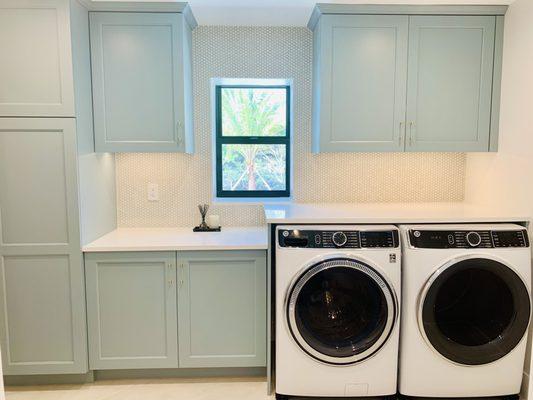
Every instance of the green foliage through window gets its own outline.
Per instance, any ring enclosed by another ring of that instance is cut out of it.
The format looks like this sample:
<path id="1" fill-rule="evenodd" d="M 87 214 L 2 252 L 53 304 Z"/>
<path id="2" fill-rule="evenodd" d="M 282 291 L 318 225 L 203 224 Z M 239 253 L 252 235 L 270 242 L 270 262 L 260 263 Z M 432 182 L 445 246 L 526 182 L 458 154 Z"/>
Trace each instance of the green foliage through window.
<path id="1" fill-rule="evenodd" d="M 286 86 L 216 86 L 216 153 L 217 197 L 290 197 L 290 170 L 290 140 L 289 136 L 290 128 L 289 114 L 290 88 Z"/>

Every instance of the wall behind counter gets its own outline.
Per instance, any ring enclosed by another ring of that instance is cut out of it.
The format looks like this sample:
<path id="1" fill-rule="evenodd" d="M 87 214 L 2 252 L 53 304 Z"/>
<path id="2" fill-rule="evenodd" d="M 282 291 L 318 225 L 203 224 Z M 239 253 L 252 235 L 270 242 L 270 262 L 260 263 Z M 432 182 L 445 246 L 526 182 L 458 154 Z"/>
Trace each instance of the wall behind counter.
<path id="1" fill-rule="evenodd" d="M 211 108 L 210 79 L 214 77 L 231 78 L 268 78 L 293 79 L 294 104 L 293 119 L 294 200 L 298 202 L 407 202 L 462 201 L 464 197 L 466 154 L 422 153 L 311 154 L 312 33 L 304 27 L 241 27 L 201 26 L 193 32 L 194 99 L 195 115 L 195 154 L 116 154 L 117 208 L 118 227 L 133 227 L 192 226 L 198 222 L 197 203 L 212 203 Z M 220 214 L 223 225 L 245 226 L 264 224 L 261 206 L 219 204 L 212 206 L 212 213 Z M 154 203 L 147 200 L 147 185 L 150 181 L 159 184 L 160 200 Z"/>

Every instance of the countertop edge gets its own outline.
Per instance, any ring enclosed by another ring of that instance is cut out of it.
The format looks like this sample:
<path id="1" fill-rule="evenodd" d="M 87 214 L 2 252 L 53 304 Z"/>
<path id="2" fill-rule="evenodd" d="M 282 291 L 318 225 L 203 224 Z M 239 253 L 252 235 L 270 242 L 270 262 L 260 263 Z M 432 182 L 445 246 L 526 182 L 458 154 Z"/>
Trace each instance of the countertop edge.
<path id="1" fill-rule="evenodd" d="M 381 218 L 365 218 L 361 217 L 345 218 L 308 218 L 304 217 L 300 218 L 296 217 L 290 218 L 266 218 L 266 224 L 391 224 L 395 225 L 404 224 L 437 224 L 441 223 L 445 224 L 452 223 L 517 223 L 530 222 L 532 218 L 526 217 L 490 217 L 458 218 L 404 218 L 406 219 L 385 217 Z"/>
<path id="2" fill-rule="evenodd" d="M 252 245 L 248 246 L 244 245 L 230 246 L 221 245 L 219 246 L 143 246 L 119 246 L 115 247 L 109 246 L 110 247 L 100 246 L 86 246 L 82 247 L 82 253 L 111 252 L 149 252 L 172 251 L 224 251 L 247 250 L 268 250 L 268 245 L 258 245 L 256 246 Z"/>

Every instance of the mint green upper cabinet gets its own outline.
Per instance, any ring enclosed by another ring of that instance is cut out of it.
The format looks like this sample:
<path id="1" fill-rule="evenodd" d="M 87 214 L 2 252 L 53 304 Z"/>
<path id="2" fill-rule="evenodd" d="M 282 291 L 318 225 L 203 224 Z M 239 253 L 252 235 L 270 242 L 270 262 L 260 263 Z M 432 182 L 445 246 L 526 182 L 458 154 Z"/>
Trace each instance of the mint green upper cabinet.
<path id="1" fill-rule="evenodd" d="M 69 24 L 69 0 L 1 0 L 0 8 L 0 117 L 32 116 L 51 117 L 74 117 L 74 93 L 72 76 L 71 47 Z"/>
<path id="2" fill-rule="evenodd" d="M 87 359 L 84 279 L 82 257 L 80 245 L 77 179 L 75 119 L 69 118 L 0 118 L 0 332 L 3 368 L 3 374 L 10 375 L 84 373 L 88 370 Z"/>
<path id="3" fill-rule="evenodd" d="M 178 277 L 179 353 L 180 367 L 261 367 L 266 365 L 266 251 L 198 251 L 198 252 L 178 252 Z"/>
<path id="4" fill-rule="evenodd" d="M 95 138 L 96 152 L 192 152 L 192 130 L 190 28 L 182 13 L 100 12 L 90 12 Z"/>
<path id="5" fill-rule="evenodd" d="M 412 151 L 488 151 L 491 125 L 491 110 L 496 16 L 411 16 L 410 21 L 409 46 L 409 67 L 407 111 L 407 150 Z"/>
<path id="6" fill-rule="evenodd" d="M 89 341 L 90 369 L 173 368 L 178 367 L 177 346 L 176 273 L 176 252 L 147 252 L 145 253 L 90 253 L 85 255 Z"/>
<path id="7" fill-rule="evenodd" d="M 325 15 L 321 19 L 315 34 L 314 75 L 314 152 L 398 151 L 403 149 L 403 124 L 405 117 L 405 99 L 407 72 L 407 52 L 408 16 Z"/>
<path id="8" fill-rule="evenodd" d="M 313 152 L 429 151 L 465 152 L 497 151 L 503 38 L 503 23 L 507 6 L 447 6 L 318 4 L 308 25 L 314 32 L 313 99 Z"/>

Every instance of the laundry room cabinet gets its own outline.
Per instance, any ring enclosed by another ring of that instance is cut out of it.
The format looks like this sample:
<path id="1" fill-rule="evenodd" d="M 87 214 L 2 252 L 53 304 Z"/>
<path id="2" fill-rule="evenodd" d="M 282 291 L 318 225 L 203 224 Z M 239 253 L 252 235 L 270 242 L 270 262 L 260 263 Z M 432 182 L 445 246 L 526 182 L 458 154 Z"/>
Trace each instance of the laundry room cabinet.
<path id="1" fill-rule="evenodd" d="M 71 42 L 69 24 L 69 2 L 64 0 L 1 0 L 0 5 L 0 50 L 1 57 L 0 68 L 0 117 L 74 117 L 74 95 Z"/>
<path id="2" fill-rule="evenodd" d="M 97 152 L 193 152 L 191 31 L 195 25 L 194 19 L 184 16 L 188 9 L 184 8 L 184 13 L 174 12 L 109 12 L 99 11 L 90 13 L 92 74 L 95 136 L 95 147 Z"/>
<path id="3" fill-rule="evenodd" d="M 179 311 L 180 367 L 258 367 L 266 365 L 266 255 L 264 251 L 197 251 L 178 253 L 178 266 L 179 294 L 178 299 Z"/>
<path id="4" fill-rule="evenodd" d="M 3 373 L 7 375 L 22 375 L 68 373 L 83 373 L 87 371 L 87 362 L 83 262 L 80 247 L 80 237 L 76 153 L 76 139 L 75 118 L 0 118 L 0 333 L 3 367 Z"/>
<path id="5" fill-rule="evenodd" d="M 378 152 L 395 151 L 484 152 L 497 150 L 503 30 L 505 7 L 476 6 L 385 6 L 332 5 L 321 4 L 316 7 L 309 25 L 314 32 L 313 89 L 313 152 Z"/>
<path id="6" fill-rule="evenodd" d="M 88 324 L 89 362 L 90 369 L 204 368 L 219 367 L 265 367 L 266 360 L 266 252 L 250 250 L 242 251 L 218 251 L 140 252 L 117 252 L 85 253 L 85 264 Z"/>
<path id="7" fill-rule="evenodd" d="M 126 253 L 85 254 L 89 351 L 89 364 L 91 369 L 169 368 L 178 366 L 177 337 L 176 272 L 176 257 L 174 252 L 148 253 Z"/>
<path id="8" fill-rule="evenodd" d="M 490 16 L 411 16 L 409 26 L 409 54 L 406 123 L 406 151 L 487 151 L 490 146 L 494 60 L 496 17 Z"/>

